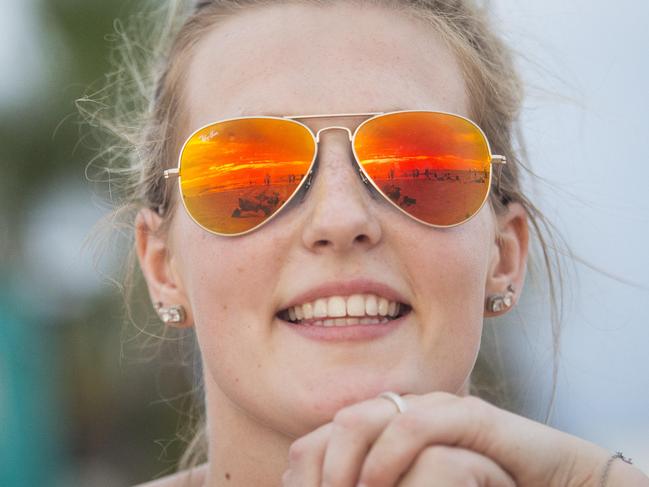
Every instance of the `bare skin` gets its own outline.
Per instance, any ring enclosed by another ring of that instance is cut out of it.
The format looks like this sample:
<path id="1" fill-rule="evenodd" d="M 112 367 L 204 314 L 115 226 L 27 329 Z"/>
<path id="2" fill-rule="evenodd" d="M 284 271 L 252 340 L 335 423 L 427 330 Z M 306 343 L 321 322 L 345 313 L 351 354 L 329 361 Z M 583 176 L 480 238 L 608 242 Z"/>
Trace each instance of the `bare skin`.
<path id="1" fill-rule="evenodd" d="M 424 486 L 433 471 L 441 486 L 474 479 L 478 485 L 594 485 L 585 480 L 606 461 L 608 454 L 597 446 L 467 397 L 469 380 L 479 350 L 483 321 L 485 296 L 504 292 L 509 284 L 521 291 L 526 271 L 528 228 L 523 207 L 513 203 L 506 214 L 496 217 L 488 204 L 471 220 L 455 228 L 435 229 L 422 225 L 371 196 L 354 170 L 346 132 L 334 130 L 323 133 L 319 147 L 320 169 L 306 199 L 254 233 L 234 239 L 210 235 L 193 222 L 181 206 L 175 210 L 169 236 L 156 235 L 160 217 L 145 209 L 137 216 L 137 251 L 153 302 L 183 305 L 197 334 L 203 360 L 210 445 L 209 462 L 192 477 L 191 485 L 354 486 L 361 480 L 369 486 Z M 469 99 L 457 60 L 430 28 L 415 20 L 379 7 L 340 5 L 319 9 L 312 6 L 282 5 L 244 11 L 212 30 L 197 46 L 187 78 L 185 97 L 187 118 L 181 139 L 211 121 L 242 115 L 326 114 L 418 109 L 452 112 L 469 117 Z M 323 284 L 349 284 L 360 280 L 377 282 L 394 290 L 413 308 L 400 327 L 385 337 L 360 343 L 325 344 L 296 335 L 277 315 L 296 295 Z M 375 396 L 386 389 L 404 394 L 411 408 L 399 416 L 391 403 Z M 353 130 L 358 120 L 322 120 L 307 122 L 314 129 L 343 124 Z M 188 477 L 181 475 L 145 485 L 151 487 L 183 485 Z M 448 418 L 448 431 L 435 418 Z M 461 419 L 453 411 L 466 412 Z"/>

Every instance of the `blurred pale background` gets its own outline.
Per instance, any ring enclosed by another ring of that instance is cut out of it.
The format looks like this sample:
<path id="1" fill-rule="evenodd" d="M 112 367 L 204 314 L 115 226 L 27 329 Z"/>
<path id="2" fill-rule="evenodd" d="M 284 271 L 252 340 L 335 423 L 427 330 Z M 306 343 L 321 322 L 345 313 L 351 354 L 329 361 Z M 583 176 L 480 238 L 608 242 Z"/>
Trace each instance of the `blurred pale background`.
<path id="1" fill-rule="evenodd" d="M 649 473 L 649 254 L 649 154 L 646 147 L 649 136 L 649 2 L 626 0 L 613 4 L 600 0 L 547 0 L 543 2 L 499 0 L 495 3 L 503 33 L 526 59 L 520 62 L 530 89 L 524 116 L 524 130 L 533 166 L 537 173 L 557 186 L 538 185 L 544 209 L 563 232 L 575 253 L 597 268 L 638 284 L 634 286 L 621 284 L 583 266 L 577 266 L 577 276 L 569 292 L 573 297 L 565 318 L 564 339 L 556 407 L 552 425 L 633 457 L 635 463 Z M 535 359 L 520 354 L 526 340 L 518 340 L 512 359 L 512 371 L 519 365 L 532 368 L 529 378 L 522 374 L 521 392 L 529 395 L 529 405 L 539 397 L 534 392 L 544 366 L 548 366 L 545 351 L 531 351 Z M 528 323 L 528 336 L 534 336 L 534 323 Z"/>
<path id="2" fill-rule="evenodd" d="M 115 17 L 124 18 L 138 2 L 89 0 L 0 0 L 0 27 L 4 41 L 0 46 L 0 309 L 0 486 L 52 485 L 117 486 L 144 480 L 169 468 L 182 445 L 173 440 L 178 420 L 174 403 L 159 400 L 188 387 L 182 374 L 161 372 L 158 362 L 139 361 L 137 351 L 127 347 L 133 332 L 122 332 L 123 312 L 120 293 L 100 279 L 90 252 L 81 248 L 85 237 L 106 208 L 83 177 L 95 143 L 82 137 L 73 102 L 107 70 L 107 41 Z M 627 0 L 621 2 L 548 0 L 543 2 L 498 0 L 493 3 L 502 32 L 522 54 L 521 66 L 529 85 L 523 124 L 533 168 L 552 184 L 536 184 L 542 206 L 563 231 L 574 251 L 593 266 L 637 284 L 628 286 L 578 264 L 570 289 L 572 300 L 567 310 L 557 400 L 551 424 L 613 450 L 620 449 L 649 473 L 649 257 L 649 170 L 647 144 L 649 137 L 649 3 Z M 507 337 L 503 362 L 515 379 L 521 409 L 532 417 L 541 418 L 549 391 L 551 358 L 542 302 L 531 286 L 521 307 L 540 318 L 521 325 L 515 314 L 500 329 Z M 98 266 L 111 275 L 114 265 L 109 254 Z"/>

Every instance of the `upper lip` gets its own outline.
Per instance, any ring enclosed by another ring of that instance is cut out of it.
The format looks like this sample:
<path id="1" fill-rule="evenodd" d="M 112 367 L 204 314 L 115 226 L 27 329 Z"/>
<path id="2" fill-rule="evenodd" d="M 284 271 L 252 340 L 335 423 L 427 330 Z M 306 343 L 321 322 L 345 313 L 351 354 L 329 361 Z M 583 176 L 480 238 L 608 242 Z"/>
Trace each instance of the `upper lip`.
<path id="1" fill-rule="evenodd" d="M 356 294 L 374 294 L 392 301 L 396 301 L 408 305 L 410 305 L 400 293 L 390 286 L 384 283 L 367 279 L 357 279 L 346 281 L 333 281 L 324 283 L 297 295 L 280 309 L 285 310 L 291 307 L 314 301 L 319 298 L 326 298 L 332 296 L 350 296 Z"/>

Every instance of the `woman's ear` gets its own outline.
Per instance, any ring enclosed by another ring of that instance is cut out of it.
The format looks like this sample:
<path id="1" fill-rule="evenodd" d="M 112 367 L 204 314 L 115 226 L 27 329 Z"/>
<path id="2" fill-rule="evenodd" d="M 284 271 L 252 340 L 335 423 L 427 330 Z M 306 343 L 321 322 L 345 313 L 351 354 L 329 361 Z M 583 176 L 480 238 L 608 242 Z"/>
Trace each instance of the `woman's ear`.
<path id="1" fill-rule="evenodd" d="M 496 217 L 497 226 L 495 240 L 487 277 L 486 288 L 487 299 L 493 296 L 507 296 L 509 285 L 514 289 L 512 306 L 516 303 L 520 296 L 525 278 L 528 254 L 529 230 L 527 214 L 523 206 L 519 203 L 514 202 L 509 204 L 506 212 Z M 505 306 L 501 311 L 494 311 L 485 306 L 485 317 L 491 317 L 503 314 L 512 307 Z"/>
<path id="2" fill-rule="evenodd" d="M 184 287 L 181 280 L 180 275 L 175 266 L 175 262 L 165 234 L 159 231 L 162 224 L 162 218 L 152 210 L 144 208 L 140 210 L 136 217 L 135 224 L 135 242 L 138 259 L 148 288 L 149 294 L 154 304 L 159 303 L 160 307 L 167 308 L 178 306 L 182 307 L 184 312 L 184 321 L 173 324 L 178 327 L 188 327 L 193 325 L 193 319 Z"/>

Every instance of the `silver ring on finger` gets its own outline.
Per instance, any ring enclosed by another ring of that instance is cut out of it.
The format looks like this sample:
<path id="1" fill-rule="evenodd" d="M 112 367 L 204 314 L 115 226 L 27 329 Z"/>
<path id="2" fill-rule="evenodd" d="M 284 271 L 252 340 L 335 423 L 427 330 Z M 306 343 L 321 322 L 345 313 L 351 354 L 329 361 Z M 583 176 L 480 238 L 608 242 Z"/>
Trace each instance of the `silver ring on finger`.
<path id="1" fill-rule="evenodd" d="M 404 413 L 407 409 L 407 404 L 403 398 L 399 395 L 391 391 L 387 391 L 382 393 L 377 397 L 386 399 L 393 403 L 396 406 L 399 413 Z"/>

